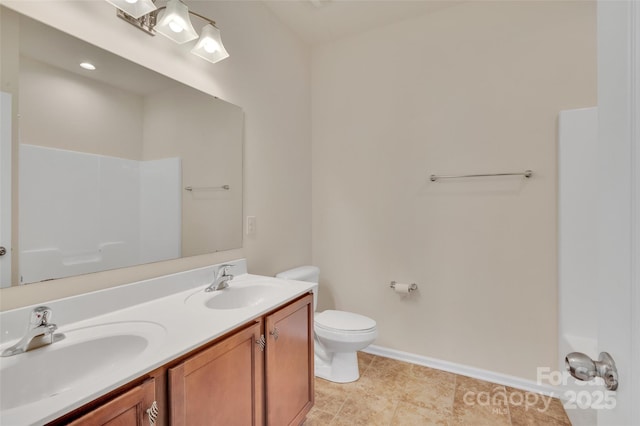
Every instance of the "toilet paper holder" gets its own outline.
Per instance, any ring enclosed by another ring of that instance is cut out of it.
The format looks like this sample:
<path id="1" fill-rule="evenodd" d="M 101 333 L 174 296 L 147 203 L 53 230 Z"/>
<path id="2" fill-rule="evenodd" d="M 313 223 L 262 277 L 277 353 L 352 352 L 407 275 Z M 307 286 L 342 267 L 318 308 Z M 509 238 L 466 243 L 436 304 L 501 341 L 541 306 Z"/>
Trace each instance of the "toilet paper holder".
<path id="1" fill-rule="evenodd" d="M 410 292 L 418 290 L 418 287 L 416 283 L 413 283 L 409 285 L 408 291 Z M 397 282 L 395 281 L 391 281 L 390 284 L 390 288 L 394 289 L 395 290 Z"/>

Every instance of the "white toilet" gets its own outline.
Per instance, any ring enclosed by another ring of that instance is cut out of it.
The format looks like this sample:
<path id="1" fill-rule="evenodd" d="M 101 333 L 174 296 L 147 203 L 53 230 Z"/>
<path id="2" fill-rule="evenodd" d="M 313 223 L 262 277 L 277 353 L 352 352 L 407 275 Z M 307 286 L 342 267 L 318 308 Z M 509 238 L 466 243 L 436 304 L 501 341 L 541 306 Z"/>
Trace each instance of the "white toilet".
<path id="1" fill-rule="evenodd" d="M 315 346 L 315 376 L 334 382 L 343 383 L 356 381 L 359 377 L 358 363 L 356 352 L 370 345 L 378 337 L 376 322 L 370 318 L 350 312 L 330 310 L 314 314 Z M 319 268 L 312 266 L 304 266 L 282 272 L 275 276 L 278 278 L 316 283 L 313 288 L 314 296 L 314 311 L 317 305 L 319 274 Z"/>

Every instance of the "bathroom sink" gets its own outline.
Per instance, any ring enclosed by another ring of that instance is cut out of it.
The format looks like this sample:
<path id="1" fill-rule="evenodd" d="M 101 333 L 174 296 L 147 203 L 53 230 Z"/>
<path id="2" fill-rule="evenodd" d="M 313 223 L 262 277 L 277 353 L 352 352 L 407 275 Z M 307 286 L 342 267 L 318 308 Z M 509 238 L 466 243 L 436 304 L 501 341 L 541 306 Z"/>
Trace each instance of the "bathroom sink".
<path id="1" fill-rule="evenodd" d="M 237 309 L 255 306 L 280 296 L 284 290 L 281 287 L 273 285 L 263 284 L 256 285 L 234 286 L 219 291 L 211 297 L 205 302 L 205 306 L 211 309 Z"/>
<path id="2" fill-rule="evenodd" d="M 220 310 L 239 309 L 257 306 L 283 296 L 287 294 L 287 288 L 280 285 L 265 282 L 261 283 L 231 284 L 228 288 L 205 294 L 209 295 L 204 301 L 205 308 Z"/>
<path id="3" fill-rule="evenodd" d="M 71 329 L 59 329 L 54 343 L 31 351 L 9 357 L 0 358 L 0 410 L 9 410 L 61 394 L 87 381 L 95 380 L 97 376 L 111 373 L 124 367 L 134 359 L 155 348 L 161 343 L 166 333 L 165 328 L 157 323 L 141 321 L 131 321 L 96 325 Z"/>

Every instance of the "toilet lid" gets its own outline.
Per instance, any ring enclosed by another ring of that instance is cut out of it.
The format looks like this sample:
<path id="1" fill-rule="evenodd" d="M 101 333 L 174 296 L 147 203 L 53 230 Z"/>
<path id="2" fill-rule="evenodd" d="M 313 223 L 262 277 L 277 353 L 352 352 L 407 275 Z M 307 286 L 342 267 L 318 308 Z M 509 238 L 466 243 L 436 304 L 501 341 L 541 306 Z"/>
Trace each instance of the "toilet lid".
<path id="1" fill-rule="evenodd" d="M 315 316 L 315 325 L 327 329 L 341 330 L 348 331 L 362 331 L 372 329 L 376 327 L 376 322 L 372 319 L 365 316 L 349 312 L 333 310 L 327 310 L 320 313 Z"/>

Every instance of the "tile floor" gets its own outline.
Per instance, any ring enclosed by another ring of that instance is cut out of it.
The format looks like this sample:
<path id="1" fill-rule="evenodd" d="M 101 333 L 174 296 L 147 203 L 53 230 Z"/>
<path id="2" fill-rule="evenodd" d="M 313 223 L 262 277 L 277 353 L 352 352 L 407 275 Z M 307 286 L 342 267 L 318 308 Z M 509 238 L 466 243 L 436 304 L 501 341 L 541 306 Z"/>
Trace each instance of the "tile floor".
<path id="1" fill-rule="evenodd" d="M 571 425 L 560 401 L 552 398 L 438 370 L 359 352 L 358 357 L 361 377 L 358 381 L 346 384 L 338 384 L 315 378 L 315 405 L 307 417 L 304 426 L 333 425 L 399 426 L 424 425 L 493 425 L 497 426 L 544 425 Z"/>

